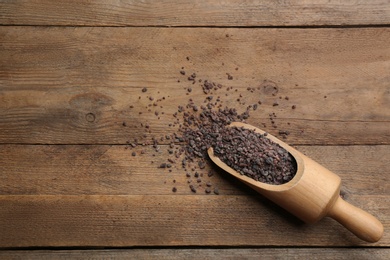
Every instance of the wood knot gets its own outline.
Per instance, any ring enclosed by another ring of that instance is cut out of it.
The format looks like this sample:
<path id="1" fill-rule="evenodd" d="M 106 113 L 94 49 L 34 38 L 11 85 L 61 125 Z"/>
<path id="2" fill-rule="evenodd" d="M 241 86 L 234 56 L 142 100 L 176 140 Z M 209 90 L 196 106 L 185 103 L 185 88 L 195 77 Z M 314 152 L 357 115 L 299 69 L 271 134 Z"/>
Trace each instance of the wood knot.
<path id="1" fill-rule="evenodd" d="M 87 115 L 86 113 L 85 119 L 86 117 L 86 121 L 91 122 L 91 123 L 95 121 L 96 117 L 93 113 L 88 113 Z"/>

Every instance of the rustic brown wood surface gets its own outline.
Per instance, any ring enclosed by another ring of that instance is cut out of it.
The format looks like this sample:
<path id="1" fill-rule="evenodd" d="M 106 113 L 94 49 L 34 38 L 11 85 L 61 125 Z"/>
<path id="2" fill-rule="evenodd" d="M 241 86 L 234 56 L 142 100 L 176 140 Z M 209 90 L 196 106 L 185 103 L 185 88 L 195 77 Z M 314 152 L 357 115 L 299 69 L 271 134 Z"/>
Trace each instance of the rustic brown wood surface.
<path id="1" fill-rule="evenodd" d="M 388 182 L 390 169 L 390 3 L 386 1 L 357 2 L 353 1 L 292 1 L 252 3 L 233 1 L 145 1 L 0 1 L 0 249 L 0 258 L 58 259 L 95 257 L 100 258 L 174 259 L 191 258 L 284 258 L 349 259 L 388 259 L 390 242 L 390 186 Z M 313 225 L 305 224 L 211 165 L 202 170 L 202 187 L 195 193 L 190 191 L 187 177 L 178 159 L 170 168 L 162 169 L 157 167 L 172 157 L 169 150 L 182 148 L 183 143 L 176 143 L 173 149 L 167 136 L 178 132 L 181 114 L 172 115 L 191 98 L 200 106 L 205 99 L 199 79 L 223 85 L 212 94 L 224 106 L 233 107 L 242 112 L 250 105 L 261 103 L 247 121 L 281 137 L 279 131 L 290 131 L 285 141 L 339 175 L 342 180 L 342 195 L 345 200 L 369 212 L 381 220 L 385 228 L 384 237 L 374 245 L 361 241 L 332 219 L 326 218 Z M 219 190 L 219 195 L 204 193 L 206 181 Z M 157 148 L 152 145 L 152 137 L 161 138 Z M 196 84 L 186 78 L 196 72 Z M 141 143 L 135 147 L 130 146 L 135 138 Z M 96 246 L 114 249 L 96 250 Z"/>
<path id="2" fill-rule="evenodd" d="M 187 179 L 179 163 L 172 166 L 174 171 L 170 172 L 166 169 L 156 168 L 162 163 L 167 161 L 168 153 L 164 145 L 157 157 L 153 157 L 154 149 L 146 150 L 144 155 L 135 157 L 130 156 L 132 151 L 139 152 L 142 148 L 127 149 L 123 146 L 95 145 L 1 145 L 0 150 L 0 164 L 2 168 L 2 174 L 0 178 L 0 195 L 96 195 L 100 194 L 117 195 L 172 195 L 171 189 L 173 185 L 172 181 L 176 180 L 178 189 L 177 194 L 190 195 L 191 191 L 187 187 Z M 390 184 L 386 182 L 388 176 L 383 173 L 390 169 L 390 161 L 386 159 L 390 150 L 387 145 L 369 146 L 362 146 L 297 146 L 298 149 L 330 170 L 338 174 L 342 179 L 345 192 L 350 196 L 357 194 L 386 196 L 390 189 Z M 220 171 L 211 177 L 204 177 L 219 187 L 224 195 L 243 195 L 248 194 L 247 189 Z M 24 163 L 15 164 L 16 158 Z M 207 173 L 209 167 L 205 169 Z"/>
<path id="3" fill-rule="evenodd" d="M 224 104 L 236 107 L 242 111 L 250 104 L 262 101 L 259 110 L 247 121 L 252 124 L 267 123 L 267 130 L 274 133 L 280 130 L 271 128 L 268 118 L 270 112 L 276 112 L 279 128 L 288 127 L 291 132 L 288 143 L 299 144 L 390 144 L 389 78 L 390 64 L 390 28 L 318 29 L 212 29 L 198 28 L 189 29 L 177 28 L 102 28 L 34 27 L 33 33 L 30 27 L 1 27 L 2 42 L 0 66 L 2 89 L 0 107 L 2 111 L 0 141 L 5 143 L 98 144 L 125 144 L 129 138 L 138 138 L 145 133 L 139 124 L 146 121 L 152 125 L 152 134 L 159 135 L 173 131 L 167 124 L 173 121 L 172 114 L 177 111 L 177 106 L 185 104 L 188 99 L 186 87 L 192 87 L 191 97 L 199 103 L 205 98 L 199 83 L 193 85 L 179 72 L 183 66 L 189 75 L 195 71 L 200 79 L 212 81 L 239 89 L 238 93 L 232 91 L 225 97 L 225 91 L 216 92 L 224 100 Z M 157 102 L 158 107 L 147 107 L 163 97 L 167 99 Z M 256 87 L 255 93 L 248 92 L 246 87 Z M 233 80 L 227 80 L 226 72 L 233 74 Z M 155 116 L 154 111 L 165 111 L 164 115 Z M 140 93 L 143 87 L 148 87 L 148 93 Z M 122 127 L 123 120 L 129 123 L 127 127 Z M 153 96 L 156 100 L 150 101 L 147 96 Z M 241 102 L 235 102 L 241 93 Z M 93 114 L 93 119 L 87 118 L 88 114 Z M 272 106 L 276 102 L 280 104 L 276 107 Z"/>
<path id="4" fill-rule="evenodd" d="M 219 249 L 212 249 L 147 249 L 130 249 L 94 250 L 65 250 L 51 251 L 45 250 L 23 251 L 0 251 L 0 256 L 4 259 L 53 259 L 83 259 L 87 258 L 100 259 L 165 259 L 169 260 L 182 259 L 271 259 L 325 259 L 329 260 L 338 259 L 346 260 L 353 259 L 380 259 L 387 260 L 390 253 L 390 249 L 386 248 L 378 249 L 360 248 L 356 249 L 350 248 L 329 248 L 325 250 L 321 248 L 241 248 Z"/>
<path id="5" fill-rule="evenodd" d="M 390 24 L 390 6 L 387 0 L 356 1 L 352 0 L 344 1 L 291 1 L 240 1 L 236 0 L 220 1 L 207 0 L 197 1 L 186 0 L 176 1 L 90 1 L 87 0 L 54 2 L 47 0 L 29 1 L 14 0 L 0 2 L 0 8 L 1 12 L 0 23 L 15 25 L 49 25 L 127 26 L 259 26 L 324 26 L 335 25 L 339 26 L 358 25 L 377 25 Z"/>

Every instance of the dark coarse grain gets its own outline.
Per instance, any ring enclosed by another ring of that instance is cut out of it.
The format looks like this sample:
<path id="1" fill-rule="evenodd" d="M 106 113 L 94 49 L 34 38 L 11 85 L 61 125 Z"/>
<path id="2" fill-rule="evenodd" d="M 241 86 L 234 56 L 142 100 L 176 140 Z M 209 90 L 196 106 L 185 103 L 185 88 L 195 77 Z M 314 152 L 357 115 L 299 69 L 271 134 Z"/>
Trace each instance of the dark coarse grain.
<path id="1" fill-rule="evenodd" d="M 208 148 L 213 147 L 216 155 L 229 166 L 242 174 L 252 178 L 257 181 L 276 185 L 285 183 L 289 181 L 294 177 L 296 170 L 296 163 L 293 157 L 284 149 L 264 136 L 253 131 L 241 128 L 227 127 L 231 122 L 238 121 L 243 121 L 249 117 L 249 110 L 239 115 L 236 110 L 231 108 L 227 108 L 215 110 L 204 108 L 202 112 L 198 114 L 184 114 L 184 122 L 182 130 L 186 145 L 185 149 L 186 155 L 186 161 L 192 161 L 197 160 L 204 163 L 204 160 L 208 158 L 207 153 Z M 196 172 L 194 177 L 198 177 Z"/>
<path id="2" fill-rule="evenodd" d="M 214 144 L 214 154 L 230 167 L 242 174 L 247 176 L 257 181 L 275 185 L 283 184 L 291 180 L 295 175 L 297 167 L 295 160 L 287 151 L 278 144 L 269 139 L 263 135 L 248 129 L 233 127 L 227 127 L 219 130 L 216 137 L 216 141 Z"/>
<path id="3" fill-rule="evenodd" d="M 166 163 L 162 163 L 157 167 L 160 168 L 167 168 L 167 164 Z"/>
<path id="4" fill-rule="evenodd" d="M 189 185 L 190 188 L 193 193 L 196 193 L 196 187 L 195 189 L 194 185 L 190 184 L 192 185 Z"/>
<path id="5" fill-rule="evenodd" d="M 242 121 L 250 116 L 248 110 L 241 114 L 237 113 L 236 109 L 228 108 L 214 110 L 204 107 L 202 112 L 198 114 L 183 114 L 184 122 L 183 126 L 180 130 L 183 134 L 184 139 L 186 143 L 186 147 L 185 150 L 187 157 L 186 159 L 192 161 L 196 158 L 207 158 L 207 149 L 215 145 L 217 141 L 218 133 L 228 125 L 235 121 Z M 203 168 L 202 162 L 201 164 Z"/>
<path id="6" fill-rule="evenodd" d="M 167 125 L 172 128 L 179 126 L 174 134 L 148 139 L 153 133 L 154 128 L 144 121 L 140 126 L 146 128 L 142 139 L 128 142 L 127 148 L 132 149 L 140 145 L 144 146 L 151 145 L 155 152 L 150 155 L 155 156 L 164 146 L 164 140 L 170 140 L 167 149 L 170 157 L 166 161 L 155 166 L 170 172 L 181 166 L 187 178 L 188 186 L 193 193 L 203 191 L 207 194 L 219 194 L 219 189 L 210 182 L 212 176 L 216 173 L 214 168 L 207 168 L 211 162 L 207 154 L 208 148 L 213 147 L 218 151 L 222 151 L 226 145 L 225 141 L 229 139 L 227 131 L 230 131 L 228 125 L 233 122 L 245 122 L 249 117 L 249 112 L 257 110 L 263 102 L 250 100 L 246 92 L 237 93 L 237 107 L 240 111 L 247 106 L 243 113 L 239 113 L 236 108 L 226 107 L 224 97 L 239 91 L 231 86 L 227 87 L 207 79 L 200 79 L 196 73 L 188 73 L 182 66 L 180 72 L 184 79 L 177 81 L 187 85 L 182 88 L 189 97 L 187 104 L 178 104 L 178 109 L 172 114 L 173 120 Z M 295 173 L 294 169 L 288 174 L 286 170 L 289 166 L 281 164 L 288 160 L 283 155 L 271 153 L 278 149 L 274 148 L 262 152 L 268 156 L 263 159 L 263 164 L 253 164 L 248 154 L 242 154 L 237 163 L 233 160 L 233 165 L 241 167 L 240 172 L 260 181 L 276 184 L 280 184 L 289 181 Z M 137 114 L 152 113 L 160 119 L 160 115 L 164 115 L 165 111 L 158 111 L 164 107 L 158 103 L 171 97 L 151 96 L 147 87 L 141 87 L 142 94 L 149 102 L 145 111 L 141 110 Z M 264 92 L 262 86 L 246 88 L 250 95 L 256 91 L 260 93 Z M 192 95 L 198 95 L 200 90 L 204 95 L 204 102 L 195 100 Z M 276 128 L 275 113 L 271 113 L 270 118 L 272 127 Z M 283 99 L 281 95 L 278 101 L 271 105 L 274 107 L 284 100 L 290 100 L 287 98 Z M 286 139 L 288 131 L 279 131 L 279 135 Z M 139 152 L 132 151 L 133 156 L 144 155 L 145 151 Z M 229 159 L 234 159 L 241 154 L 234 150 L 225 152 L 238 153 Z M 277 86 L 273 86 L 272 91 L 274 97 L 278 91 Z M 230 73 L 226 73 L 229 81 L 234 79 Z M 238 146 L 234 149 L 249 149 L 242 146 Z M 242 164 L 243 160 L 248 160 L 252 163 Z M 123 121 L 121 126 L 126 127 L 127 123 Z M 177 188 L 173 186 L 172 191 L 176 192 Z M 159 91 L 152 95 L 159 95 Z M 129 107 L 134 109 L 134 104 Z M 235 106 L 229 102 L 229 106 Z M 293 104 L 292 109 L 297 108 Z M 256 172 L 257 168 L 262 169 Z M 177 162 L 181 159 L 181 164 Z"/>
<path id="7" fill-rule="evenodd" d="M 216 84 L 205 80 L 202 86 L 204 93 L 208 95 L 205 99 L 206 106 L 200 106 L 201 110 L 190 100 L 189 104 L 185 107 L 193 109 L 185 111 L 184 107 L 177 112 L 183 113 L 183 123 L 178 131 L 182 134 L 185 145 L 185 158 L 182 163 L 184 168 L 191 162 L 195 163 L 201 169 L 205 167 L 205 162 L 209 161 L 207 151 L 212 146 L 216 154 L 219 157 L 228 165 L 242 174 L 252 178 L 257 181 L 272 184 L 282 184 L 288 182 L 294 177 L 296 170 L 296 163 L 293 157 L 281 147 L 264 136 L 245 129 L 228 127 L 233 122 L 245 122 L 249 117 L 250 110 L 256 110 L 258 105 L 249 105 L 243 113 L 239 114 L 235 108 L 223 108 L 219 105 L 212 103 L 213 96 L 209 95 L 210 92 Z M 194 177 L 200 182 L 201 180 L 196 172 Z M 277 116 L 274 113 L 269 116 L 272 119 Z M 194 185 L 189 185 L 191 190 L 194 192 Z M 218 194 L 218 190 L 213 192 Z"/>

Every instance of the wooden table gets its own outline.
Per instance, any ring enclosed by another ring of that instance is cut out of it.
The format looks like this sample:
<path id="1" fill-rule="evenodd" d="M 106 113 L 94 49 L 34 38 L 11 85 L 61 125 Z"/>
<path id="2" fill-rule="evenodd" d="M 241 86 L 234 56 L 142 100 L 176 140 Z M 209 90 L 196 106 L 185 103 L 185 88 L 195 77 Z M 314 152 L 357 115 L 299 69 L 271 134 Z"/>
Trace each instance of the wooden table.
<path id="1" fill-rule="evenodd" d="M 264 258 L 388 259 L 390 255 L 390 183 L 390 2 L 375 0 L 366 3 L 330 1 L 265 1 L 260 3 L 233 1 L 37 1 L 0 1 L 0 248 L 0 258 L 34 258 L 39 259 L 101 257 L 145 259 Z M 205 98 L 201 87 L 205 79 L 222 85 L 216 93 L 223 105 L 243 111 L 250 104 L 261 102 L 247 121 L 279 136 L 279 131 L 290 131 L 285 141 L 339 175 L 342 180 L 342 196 L 351 203 L 366 210 L 381 220 L 385 228 L 384 237 L 374 245 L 361 241 L 332 219 L 326 218 L 313 225 L 306 224 L 219 171 L 208 178 L 209 164 L 201 171 L 203 188 L 207 180 L 219 189 L 219 195 L 206 193 L 200 188 L 195 194 L 190 190 L 185 172 L 177 162 L 169 169 L 158 168 L 169 158 L 170 140 L 163 138 L 155 148 L 150 140 L 175 134 L 179 124 L 173 114 L 191 98 L 200 105 Z M 195 82 L 186 78 L 196 72 Z M 132 147 L 135 138 L 140 144 Z"/>

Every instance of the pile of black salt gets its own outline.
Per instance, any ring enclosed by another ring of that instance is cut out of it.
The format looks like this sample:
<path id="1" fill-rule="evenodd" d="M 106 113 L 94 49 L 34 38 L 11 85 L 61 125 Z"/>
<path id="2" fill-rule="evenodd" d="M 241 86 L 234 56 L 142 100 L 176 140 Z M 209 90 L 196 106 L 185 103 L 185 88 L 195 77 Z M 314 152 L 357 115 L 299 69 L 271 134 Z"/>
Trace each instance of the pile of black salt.
<path id="1" fill-rule="evenodd" d="M 279 185 L 290 181 L 295 175 L 297 166 L 294 157 L 278 144 L 269 139 L 264 135 L 255 132 L 255 131 L 242 128 L 232 127 L 227 127 L 222 130 L 213 146 L 214 154 L 230 167 L 240 173 L 260 182 Z"/>
<path id="2" fill-rule="evenodd" d="M 207 149 L 213 147 L 215 155 L 230 167 L 242 174 L 261 182 L 278 185 L 290 181 L 294 176 L 296 172 L 296 163 L 294 158 L 283 148 L 269 139 L 265 136 L 248 129 L 232 127 L 227 127 L 231 122 L 238 121 L 243 121 L 249 117 L 249 110 L 239 115 L 236 110 L 232 108 L 219 109 L 215 111 L 204 107 L 202 112 L 197 115 L 185 113 L 184 118 L 185 123 L 182 129 L 184 141 L 186 142 L 185 149 L 185 158 L 182 163 L 185 165 L 187 161 L 192 161 L 197 160 L 200 167 L 208 160 Z"/>
<path id="3" fill-rule="evenodd" d="M 227 164 L 239 172 L 259 181 L 275 184 L 281 184 L 291 180 L 296 170 L 295 161 L 286 153 L 278 147 L 271 144 L 264 143 L 264 138 L 255 137 L 259 139 L 249 142 L 240 142 L 240 139 L 255 138 L 254 134 L 239 130 L 234 136 L 231 129 L 227 127 L 231 122 L 245 122 L 249 117 L 249 113 L 258 109 L 263 103 L 260 99 L 267 97 L 273 99 L 273 103 L 267 104 L 276 107 L 283 102 L 288 102 L 289 98 L 278 95 L 279 89 L 275 82 L 265 80 L 255 87 L 247 87 L 245 92 L 231 86 L 226 86 L 206 80 L 202 80 L 193 72 L 189 77 L 183 67 L 179 74 L 190 84 L 184 87 L 185 94 L 189 96 L 188 103 L 179 105 L 177 111 L 173 113 L 174 120 L 169 122 L 168 127 L 180 127 L 172 134 L 166 134 L 157 138 L 152 132 L 153 126 L 148 122 L 142 122 L 141 126 L 145 131 L 141 138 L 134 138 L 134 140 L 128 140 L 125 149 L 131 149 L 131 156 L 140 156 L 146 153 L 145 149 L 149 144 L 153 149 L 152 156 L 156 156 L 164 143 L 168 142 L 167 149 L 169 154 L 165 161 L 159 162 L 157 167 L 170 172 L 180 169 L 180 164 L 186 175 L 188 186 L 192 192 L 203 191 L 209 193 L 219 194 L 219 188 L 210 181 L 216 170 L 207 166 L 212 164 L 207 154 L 207 148 L 212 147 L 218 151 L 217 155 Z M 170 96 L 152 97 L 147 88 L 143 86 L 139 100 L 147 97 L 147 106 L 138 111 L 139 115 L 143 113 L 153 113 L 158 121 L 165 113 L 162 104 L 171 98 Z M 276 115 L 273 111 L 269 116 L 270 125 L 263 122 L 259 123 L 263 129 L 271 127 L 277 129 Z M 285 139 L 289 135 L 288 131 L 279 130 L 279 135 Z M 146 147 L 138 152 L 134 150 L 139 144 Z M 178 191 L 176 180 L 174 179 L 175 186 L 171 189 L 174 193 Z M 245 111 L 241 114 L 232 106 L 237 108 Z M 199 100 L 199 96 L 205 95 L 203 102 Z M 127 122 L 121 122 L 123 127 L 127 127 Z M 234 79 L 228 72 L 228 80 Z M 253 144 L 258 148 L 254 154 Z M 134 105 L 130 105 L 130 109 L 137 109 Z M 181 84 L 181 78 L 176 81 Z M 155 94 L 161 94 L 158 90 Z M 192 96 L 197 99 L 193 101 Z M 147 137 L 152 136 L 151 140 Z"/>

